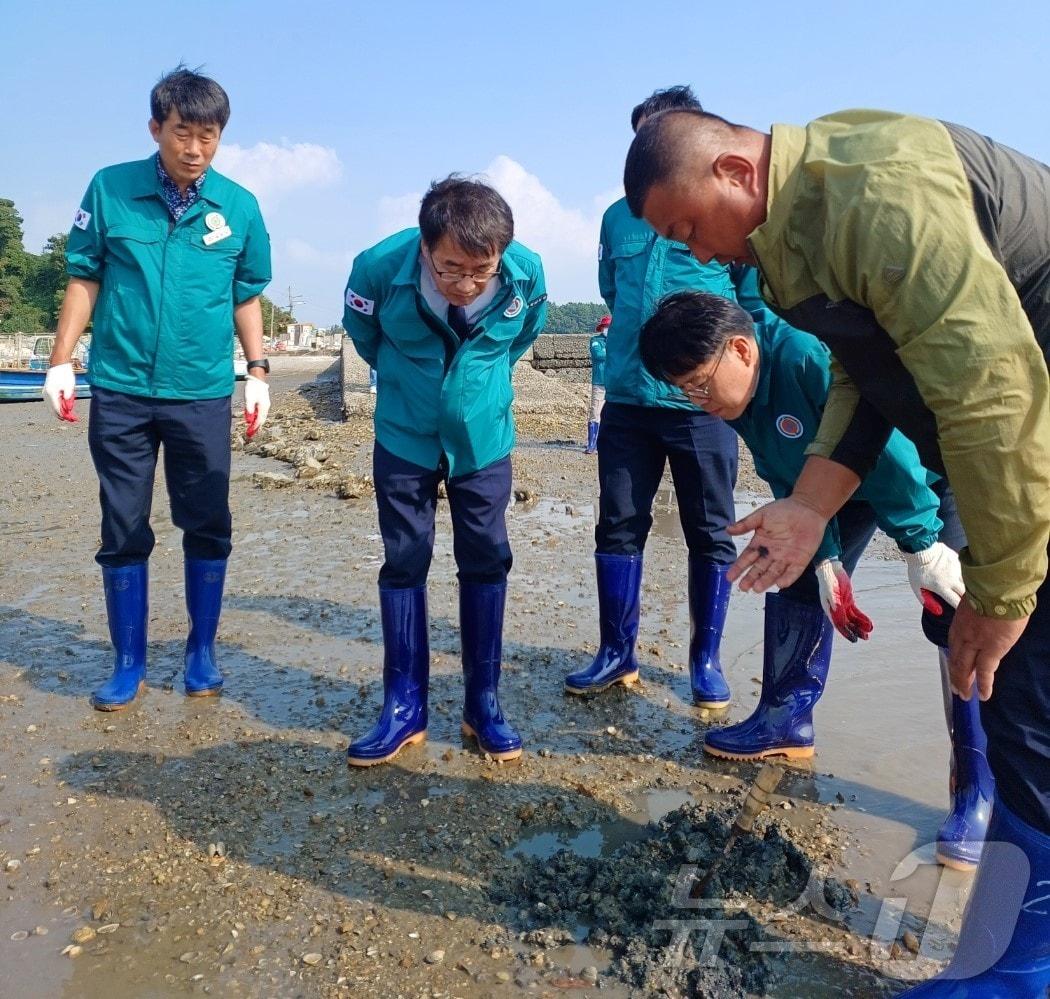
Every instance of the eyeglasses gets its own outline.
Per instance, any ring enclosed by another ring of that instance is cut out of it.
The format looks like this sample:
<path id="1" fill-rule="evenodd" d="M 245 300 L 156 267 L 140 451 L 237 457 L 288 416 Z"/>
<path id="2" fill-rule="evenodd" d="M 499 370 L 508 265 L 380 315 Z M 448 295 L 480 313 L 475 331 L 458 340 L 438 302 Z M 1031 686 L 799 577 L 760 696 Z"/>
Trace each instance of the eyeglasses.
<path id="1" fill-rule="evenodd" d="M 430 254 L 427 249 L 426 257 L 431 270 L 440 281 L 451 284 L 458 283 L 464 280 L 470 280 L 477 284 L 483 284 L 502 273 L 502 260 L 492 271 L 481 271 L 470 273 L 463 273 L 452 271 L 442 271 L 437 269 Z"/>
<path id="2" fill-rule="evenodd" d="M 706 400 L 710 398 L 710 386 L 712 381 L 725 354 L 729 342 L 727 339 L 719 353 L 718 359 L 708 375 L 697 382 L 680 386 L 683 393 L 688 397 L 696 397 Z"/>

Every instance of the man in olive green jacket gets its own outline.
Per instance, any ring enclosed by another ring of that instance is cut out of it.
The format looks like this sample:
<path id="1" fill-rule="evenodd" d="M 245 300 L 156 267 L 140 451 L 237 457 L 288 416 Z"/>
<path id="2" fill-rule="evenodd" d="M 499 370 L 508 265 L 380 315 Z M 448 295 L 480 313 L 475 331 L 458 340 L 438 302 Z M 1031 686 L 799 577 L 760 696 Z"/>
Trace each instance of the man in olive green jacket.
<path id="1" fill-rule="evenodd" d="M 548 307 L 540 257 L 514 241 L 511 209 L 497 192 L 485 184 L 453 176 L 431 186 L 420 207 L 420 225 L 387 238 L 355 258 L 345 293 L 344 327 L 362 358 L 379 374 L 375 415 L 374 480 L 386 559 L 378 577 L 384 640 L 384 706 L 375 728 L 348 748 L 348 762 L 356 767 L 379 764 L 427 736 L 428 657 L 426 583 L 433 551 L 438 484 L 446 483 L 459 579 L 461 635 L 465 687 L 463 731 L 496 759 L 512 759 L 522 754 L 522 739 L 503 716 L 497 696 L 507 575 L 513 562 L 504 518 L 512 486 L 510 453 L 514 445 L 511 370 L 543 328 Z"/>
<path id="2" fill-rule="evenodd" d="M 1046 887 L 1050 882 L 1050 585 L 1046 581 L 1050 510 L 1050 386 L 1045 358 L 1050 342 L 1050 168 L 962 127 L 933 120 L 873 111 L 850 111 L 821 118 L 804 128 L 777 126 L 765 134 L 705 113 L 670 112 L 647 121 L 629 151 L 624 175 L 628 202 L 664 236 L 686 242 L 700 260 L 741 261 L 759 266 L 767 303 L 794 325 L 824 338 L 838 363 L 822 426 L 792 496 L 755 512 L 733 529 L 756 534 L 733 570 L 747 590 L 790 584 L 810 560 L 829 518 L 855 489 L 894 425 L 913 440 L 926 467 L 947 474 L 969 543 L 961 556 L 966 592 L 947 635 L 953 684 L 962 696 L 979 695 L 999 797 L 988 833 L 986 848 L 955 958 L 945 974 L 913 991 L 915 996 L 1042 996 L 1050 981 Z"/>

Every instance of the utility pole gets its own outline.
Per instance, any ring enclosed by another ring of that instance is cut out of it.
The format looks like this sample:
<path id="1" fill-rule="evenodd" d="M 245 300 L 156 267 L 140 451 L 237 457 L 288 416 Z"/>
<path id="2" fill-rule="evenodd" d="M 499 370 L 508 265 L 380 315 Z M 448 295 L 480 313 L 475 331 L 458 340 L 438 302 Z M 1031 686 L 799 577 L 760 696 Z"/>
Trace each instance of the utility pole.
<path id="1" fill-rule="evenodd" d="M 294 307 L 301 304 L 305 304 L 305 299 L 300 296 L 294 294 L 292 286 L 288 286 L 288 312 L 290 319 L 294 320 Z M 299 345 L 297 341 L 296 346 Z"/>

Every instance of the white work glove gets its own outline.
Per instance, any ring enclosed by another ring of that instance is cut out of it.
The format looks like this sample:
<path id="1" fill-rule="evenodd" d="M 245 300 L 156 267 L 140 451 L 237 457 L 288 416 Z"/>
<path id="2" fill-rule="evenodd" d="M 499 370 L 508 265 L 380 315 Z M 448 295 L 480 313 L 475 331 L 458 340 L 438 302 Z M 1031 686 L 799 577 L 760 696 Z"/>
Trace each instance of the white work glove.
<path id="1" fill-rule="evenodd" d="M 917 598 L 932 615 L 939 616 L 943 613 L 943 603 L 953 608 L 957 607 L 965 591 L 958 554 L 939 541 L 919 553 L 903 553 L 907 567 L 910 585 Z"/>
<path id="2" fill-rule="evenodd" d="M 862 639 L 867 640 L 873 629 L 873 622 L 856 606 L 850 578 L 839 559 L 826 559 L 815 565 L 821 603 L 825 613 L 838 632 L 852 642 Z"/>
<path id="3" fill-rule="evenodd" d="M 244 390 L 244 403 L 247 437 L 251 438 L 266 421 L 270 407 L 269 387 L 266 381 L 248 373 L 246 378 Z"/>
<path id="4" fill-rule="evenodd" d="M 73 366 L 71 362 L 51 366 L 47 371 L 42 392 L 43 397 L 47 400 L 58 419 L 67 422 L 77 422 L 79 418 L 75 415 L 74 408 L 76 387 Z"/>

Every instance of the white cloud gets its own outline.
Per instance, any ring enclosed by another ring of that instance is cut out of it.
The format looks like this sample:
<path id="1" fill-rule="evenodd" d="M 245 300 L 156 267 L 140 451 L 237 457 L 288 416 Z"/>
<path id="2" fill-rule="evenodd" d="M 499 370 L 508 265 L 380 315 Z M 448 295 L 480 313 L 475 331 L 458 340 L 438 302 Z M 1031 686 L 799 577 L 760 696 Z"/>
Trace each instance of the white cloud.
<path id="1" fill-rule="evenodd" d="M 623 195 L 621 188 L 596 194 L 586 209 L 567 207 L 539 179 L 510 157 L 500 154 L 480 174 L 504 196 L 511 207 L 514 217 L 516 238 L 542 257 L 550 296 L 554 301 L 563 302 L 571 300 L 598 301 L 597 280 L 597 250 L 601 218 L 607 206 Z M 416 224 L 421 192 L 380 198 L 377 213 L 381 232 L 385 235 Z"/>
<path id="2" fill-rule="evenodd" d="M 280 145 L 262 142 L 247 148 L 234 144 L 222 145 L 216 155 L 215 163 L 219 170 L 247 188 L 262 201 L 273 202 L 286 192 L 301 188 L 329 185 L 342 176 L 342 165 L 334 149 L 311 143 L 290 143 L 283 139 Z"/>

